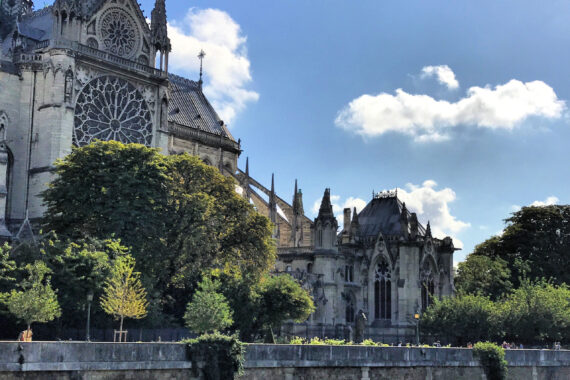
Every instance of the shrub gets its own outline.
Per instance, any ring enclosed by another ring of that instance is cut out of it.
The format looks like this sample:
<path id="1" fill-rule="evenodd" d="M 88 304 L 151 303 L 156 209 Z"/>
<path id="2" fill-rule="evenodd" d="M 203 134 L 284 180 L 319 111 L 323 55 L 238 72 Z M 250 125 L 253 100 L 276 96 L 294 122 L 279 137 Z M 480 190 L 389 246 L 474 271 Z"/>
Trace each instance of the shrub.
<path id="1" fill-rule="evenodd" d="M 375 342 L 371 339 L 366 339 L 362 341 L 361 345 L 366 346 L 377 346 L 376 342 Z"/>
<path id="2" fill-rule="evenodd" d="M 306 343 L 306 340 L 304 338 L 298 337 L 295 336 L 290 339 L 289 344 L 296 345 L 301 345 Z"/>
<path id="3" fill-rule="evenodd" d="M 195 339 L 189 339 L 181 341 L 188 345 L 188 353 L 192 362 L 192 368 L 198 369 L 198 362 L 201 361 L 207 364 L 203 367 L 205 380 L 219 380 L 234 379 L 236 374 L 241 375 L 243 372 L 243 365 L 245 358 L 245 345 L 239 341 L 236 336 L 228 336 L 218 333 L 205 334 Z M 195 373 L 196 377 L 199 374 Z"/>
<path id="4" fill-rule="evenodd" d="M 331 345 L 335 346 L 346 345 L 346 344 L 345 340 L 331 339 L 325 339 L 324 342 L 325 345 Z"/>
<path id="5" fill-rule="evenodd" d="M 484 369 L 486 375 L 489 380 L 503 380 L 507 379 L 508 363 L 505 359 L 505 353 L 503 348 L 491 342 L 479 342 L 474 345 L 473 352 L 474 356 L 479 358 L 479 360 Z"/>
<path id="6" fill-rule="evenodd" d="M 320 339 L 321 338 L 315 337 L 309 341 L 310 346 L 311 345 L 325 345 L 325 341 Z"/>

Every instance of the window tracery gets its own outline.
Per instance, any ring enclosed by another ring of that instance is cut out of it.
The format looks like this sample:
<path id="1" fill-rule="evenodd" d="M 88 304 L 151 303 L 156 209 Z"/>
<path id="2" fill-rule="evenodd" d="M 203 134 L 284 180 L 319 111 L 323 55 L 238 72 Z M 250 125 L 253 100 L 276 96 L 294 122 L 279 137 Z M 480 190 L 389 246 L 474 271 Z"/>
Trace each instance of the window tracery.
<path id="1" fill-rule="evenodd" d="M 94 139 L 119 141 L 125 143 L 137 143 L 150 146 L 152 139 L 152 127 L 151 114 L 141 93 L 130 83 L 122 79 L 110 76 L 103 76 L 93 80 L 86 85 L 78 96 L 75 111 L 74 145 L 79 146 L 87 145 Z"/>
<path id="2" fill-rule="evenodd" d="M 432 267 L 429 260 L 425 260 L 422 266 L 420 274 L 421 294 L 421 304 L 422 310 L 426 310 L 428 306 L 432 303 L 432 297 L 434 296 L 435 288 L 434 276 L 433 272 Z"/>
<path id="3" fill-rule="evenodd" d="M 378 263 L 375 270 L 374 287 L 374 295 L 375 319 L 391 319 L 391 271 L 390 266 L 385 258 L 382 257 Z"/>
<path id="4" fill-rule="evenodd" d="M 138 47 L 139 35 L 135 20 L 126 12 L 119 8 L 114 7 L 109 9 L 101 16 L 100 27 L 100 36 L 105 49 L 113 54 L 125 57 L 131 57 Z"/>

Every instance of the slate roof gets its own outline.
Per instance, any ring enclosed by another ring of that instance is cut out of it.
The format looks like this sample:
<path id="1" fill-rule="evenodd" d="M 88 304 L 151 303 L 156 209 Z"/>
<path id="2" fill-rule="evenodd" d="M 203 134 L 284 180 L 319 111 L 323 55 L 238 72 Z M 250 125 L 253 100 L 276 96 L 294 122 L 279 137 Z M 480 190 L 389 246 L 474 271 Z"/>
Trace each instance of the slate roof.
<path id="1" fill-rule="evenodd" d="M 170 88 L 170 96 L 168 121 L 199 130 L 217 135 L 223 136 L 235 141 L 233 137 L 210 103 L 204 95 L 198 83 L 173 74 L 169 74 Z"/>
<path id="2" fill-rule="evenodd" d="M 29 15 L 22 18 L 22 20 L 18 22 L 18 31 L 20 34 L 37 41 L 47 40 L 51 38 L 53 22 L 53 16 L 51 12 L 51 6 L 34 12 Z"/>
<path id="3" fill-rule="evenodd" d="M 389 197 L 381 197 L 375 198 L 358 214 L 359 228 L 359 234 L 364 237 L 376 237 L 381 231 L 383 235 L 403 235 L 402 227 L 400 221 L 403 207 L 403 203 L 394 195 Z M 425 233 L 425 229 L 418 221 L 418 233 L 423 236 Z M 411 215 L 408 210 L 408 221 Z"/>

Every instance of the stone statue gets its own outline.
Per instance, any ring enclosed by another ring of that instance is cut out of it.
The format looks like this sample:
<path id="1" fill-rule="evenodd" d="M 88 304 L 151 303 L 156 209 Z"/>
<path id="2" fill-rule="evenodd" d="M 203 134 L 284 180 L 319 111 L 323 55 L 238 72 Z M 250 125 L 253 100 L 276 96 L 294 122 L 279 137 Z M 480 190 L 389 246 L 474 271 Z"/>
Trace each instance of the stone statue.
<path id="1" fill-rule="evenodd" d="M 355 343 L 361 343 L 364 339 L 364 333 L 366 325 L 367 318 L 364 312 L 360 309 L 357 314 L 356 319 L 355 339 Z"/>

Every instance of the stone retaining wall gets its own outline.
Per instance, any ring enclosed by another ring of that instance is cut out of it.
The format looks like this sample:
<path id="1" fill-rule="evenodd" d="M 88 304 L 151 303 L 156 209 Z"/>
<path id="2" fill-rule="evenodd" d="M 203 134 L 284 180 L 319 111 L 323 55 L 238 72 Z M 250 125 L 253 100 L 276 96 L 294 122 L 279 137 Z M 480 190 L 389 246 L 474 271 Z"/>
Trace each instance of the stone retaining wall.
<path id="1" fill-rule="evenodd" d="M 273 345 L 252 344 L 247 347 L 246 354 L 245 373 L 241 379 L 258 380 L 360 380 L 398 378 L 414 380 L 418 379 L 484 379 L 483 369 L 473 357 L 472 350 L 457 348 L 424 348 L 345 346 Z M 198 379 L 202 377 L 200 371 L 191 368 L 185 345 L 176 343 L 119 343 L 41 342 L 25 343 L 7 342 L 0 344 L 0 380 L 17 378 L 28 379 Z M 506 357 L 509 362 L 509 379 L 570 379 L 570 351 L 534 350 L 507 350 Z"/>

